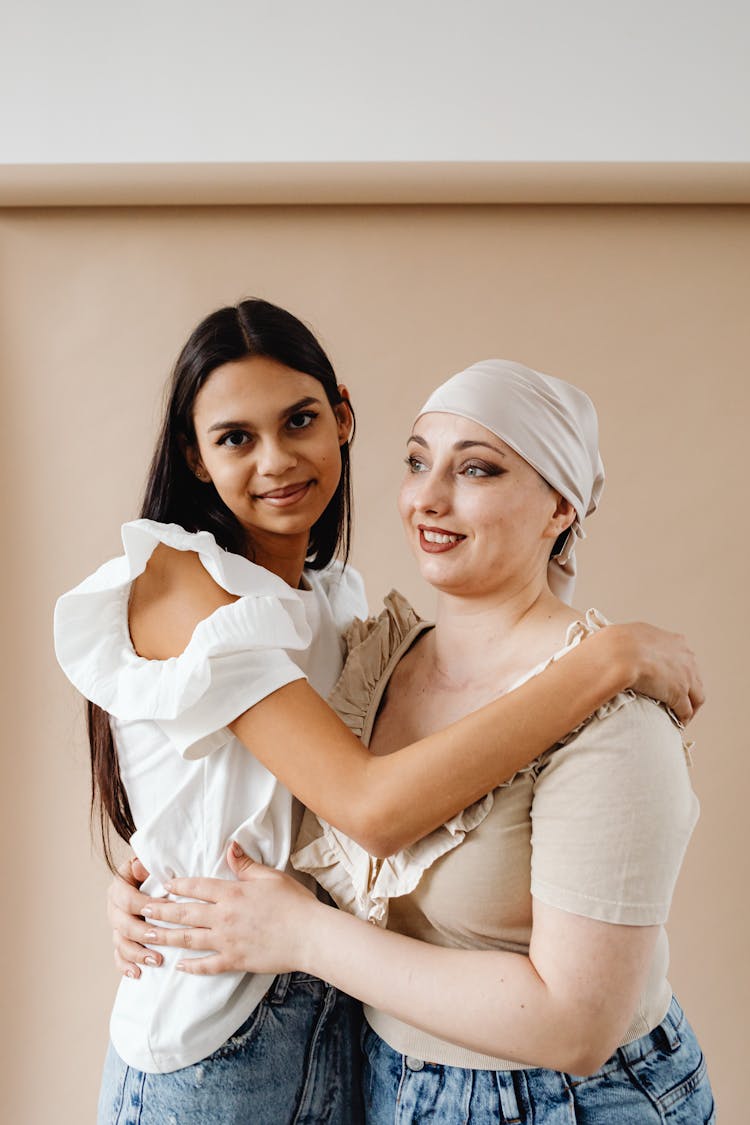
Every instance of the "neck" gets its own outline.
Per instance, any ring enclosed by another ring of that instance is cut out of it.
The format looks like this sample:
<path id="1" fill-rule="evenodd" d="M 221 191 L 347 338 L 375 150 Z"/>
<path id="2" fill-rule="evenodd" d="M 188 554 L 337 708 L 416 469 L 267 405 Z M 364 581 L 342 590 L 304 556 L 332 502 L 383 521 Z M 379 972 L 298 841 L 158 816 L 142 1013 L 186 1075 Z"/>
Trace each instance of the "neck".
<path id="1" fill-rule="evenodd" d="M 252 540 L 248 539 L 247 557 L 284 580 L 290 586 L 295 589 L 299 587 L 304 567 L 308 544 L 307 534 L 300 536 L 271 536 L 254 534 Z"/>
<path id="2" fill-rule="evenodd" d="M 550 593 L 545 580 L 540 578 L 477 596 L 455 595 L 444 592 L 438 594 L 436 627 L 432 634 L 432 662 L 434 674 L 447 685 L 481 684 L 495 678 L 509 667 L 521 673 L 554 650 L 556 634 L 577 615 Z"/>

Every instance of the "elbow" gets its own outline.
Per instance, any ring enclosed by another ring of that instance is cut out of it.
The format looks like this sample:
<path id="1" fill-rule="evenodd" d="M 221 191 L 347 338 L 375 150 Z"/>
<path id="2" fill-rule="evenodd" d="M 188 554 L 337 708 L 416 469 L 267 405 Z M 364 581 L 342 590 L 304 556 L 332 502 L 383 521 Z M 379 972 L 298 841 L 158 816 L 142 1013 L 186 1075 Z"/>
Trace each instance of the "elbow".
<path id="1" fill-rule="evenodd" d="M 534 1063 L 550 1069 L 581 1077 L 590 1077 L 599 1071 L 615 1051 L 621 1041 L 624 1030 L 621 1011 L 609 1011 L 600 1003 L 585 1003 L 580 996 L 550 1012 L 548 1008 L 545 1024 L 544 1045 Z"/>
<path id="2" fill-rule="evenodd" d="M 617 1032 L 611 1028 L 597 1027 L 594 1023 L 581 1034 L 581 1023 L 577 1023 L 566 1037 L 558 1058 L 552 1064 L 552 1069 L 560 1070 L 581 1077 L 589 1077 L 598 1072 L 616 1050 L 620 1040 Z"/>
<path id="3" fill-rule="evenodd" d="M 389 794 L 380 795 L 378 784 L 374 781 L 365 787 L 356 802 L 350 804 L 347 810 L 346 823 L 339 817 L 338 826 L 374 858 L 387 858 L 411 844 L 418 836 L 407 822 L 408 818 L 403 815 L 403 802 L 400 798 L 395 808 Z"/>
<path id="4" fill-rule="evenodd" d="M 371 856 L 375 858 L 386 858 L 392 855 L 404 846 L 404 840 L 403 833 L 396 833 L 366 813 L 359 817 L 346 829 L 348 835 L 357 843 Z"/>
<path id="5" fill-rule="evenodd" d="M 584 1041 L 572 1046 L 565 1053 L 565 1058 L 554 1068 L 579 1077 L 590 1077 L 596 1073 L 610 1057 L 613 1052 L 602 1045 L 601 1041 L 589 1042 Z"/>

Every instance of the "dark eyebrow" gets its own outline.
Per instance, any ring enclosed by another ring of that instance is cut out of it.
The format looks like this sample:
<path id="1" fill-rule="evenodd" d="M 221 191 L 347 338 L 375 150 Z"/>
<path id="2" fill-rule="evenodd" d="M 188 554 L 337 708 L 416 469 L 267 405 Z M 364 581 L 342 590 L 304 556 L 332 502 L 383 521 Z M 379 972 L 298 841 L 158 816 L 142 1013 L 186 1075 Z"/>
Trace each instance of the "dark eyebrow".
<path id="1" fill-rule="evenodd" d="M 302 411 L 302 410 L 311 405 L 322 405 L 320 400 L 312 396 L 308 396 L 299 400 L 282 411 L 279 416 L 280 420 L 291 416 Z M 214 423 L 207 430 L 208 433 L 221 430 L 242 429 L 253 430 L 253 425 L 246 420 L 242 421 L 234 420 L 227 420 Z"/>
<path id="2" fill-rule="evenodd" d="M 506 455 L 504 451 L 490 443 L 480 441 L 465 440 L 454 443 L 453 449 L 457 451 L 462 451 L 477 446 L 489 449 L 501 456 L 505 457 Z M 427 441 L 418 435 L 413 434 L 409 437 L 408 442 L 414 442 L 422 446 L 423 448 L 428 449 L 429 445 Z"/>

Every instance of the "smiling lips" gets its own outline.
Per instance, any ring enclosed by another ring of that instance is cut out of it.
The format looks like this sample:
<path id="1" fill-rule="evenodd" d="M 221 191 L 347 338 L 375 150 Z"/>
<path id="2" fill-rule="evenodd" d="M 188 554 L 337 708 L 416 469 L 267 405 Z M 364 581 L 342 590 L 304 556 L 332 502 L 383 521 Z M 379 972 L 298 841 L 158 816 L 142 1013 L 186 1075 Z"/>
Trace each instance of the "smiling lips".
<path id="1" fill-rule="evenodd" d="M 419 525 L 420 547 L 427 553 L 443 553 L 453 549 L 467 537 L 440 528 Z"/>
<path id="2" fill-rule="evenodd" d="M 276 508 L 288 507 L 297 503 L 306 496 L 313 482 L 308 480 L 303 482 L 293 484 L 261 494 L 256 494 L 256 499 L 261 500 Z"/>

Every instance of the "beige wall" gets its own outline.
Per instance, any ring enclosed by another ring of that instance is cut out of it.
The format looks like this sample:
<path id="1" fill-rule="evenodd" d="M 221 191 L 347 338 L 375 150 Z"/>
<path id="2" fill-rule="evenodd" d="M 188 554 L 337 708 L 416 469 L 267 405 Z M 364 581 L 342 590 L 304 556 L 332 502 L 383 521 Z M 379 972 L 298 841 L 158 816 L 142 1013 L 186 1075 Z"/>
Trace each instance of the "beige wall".
<path id="1" fill-rule="evenodd" d="M 750 267 L 750 214 L 745 208 L 396 207 L 34 211 L 0 212 L 0 335 L 4 567 L 6 731 L 3 741 L 4 981 L 3 1121 L 73 1125 L 92 1120 L 114 975 L 103 909 L 104 865 L 90 850 L 86 821 L 87 763 L 80 704 L 54 665 L 49 623 L 54 598 L 118 548 L 118 523 L 134 514 L 159 411 L 161 386 L 183 337 L 206 311 L 244 295 L 261 294 L 303 315 L 321 335 L 359 410 L 355 465 L 358 500 L 355 560 L 366 576 L 372 605 L 394 583 L 428 613 L 432 601 L 412 572 L 391 501 L 398 481 L 406 426 L 427 389 L 459 367 L 489 355 L 511 357 L 580 383 L 598 403 L 609 485 L 580 554 L 579 605 L 595 604 L 613 618 L 645 617 L 688 632 L 702 658 L 710 701 L 694 728 L 699 745 L 694 775 L 704 810 L 677 891 L 671 922 L 673 981 L 704 1043 L 726 1125 L 743 1121 L 742 1073 L 748 992 L 748 906 L 742 893 L 748 759 L 739 721 L 747 690 L 745 572 L 747 548 L 747 298 Z"/>

